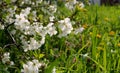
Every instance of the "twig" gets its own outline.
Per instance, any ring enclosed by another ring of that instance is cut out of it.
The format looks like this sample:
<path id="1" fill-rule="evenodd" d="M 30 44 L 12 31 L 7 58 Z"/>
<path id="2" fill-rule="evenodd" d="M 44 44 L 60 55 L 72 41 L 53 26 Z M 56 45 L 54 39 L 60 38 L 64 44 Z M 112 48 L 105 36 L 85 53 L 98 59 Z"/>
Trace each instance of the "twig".
<path id="1" fill-rule="evenodd" d="M 5 30 L 7 30 L 12 24 L 13 26 L 15 22 L 14 22 L 10 24 L 6 23 L 7 24 L 9 24 L 5 26 Z"/>
<path id="2" fill-rule="evenodd" d="M 19 46 L 13 36 L 8 30 L 9 27 L 15 23 L 16 22 L 10 23 L 12 24 L 6 23 L 0 18 L 0 20 L 2 23 L 3 24 L 9 24 L 7 25 L 6 25 L 4 30 L 5 30 L 12 40 L 13 44 L 9 44 L 4 46 L 3 48 L 7 47 L 11 45 L 15 45 L 18 49 L 19 47 Z"/>
<path id="3" fill-rule="evenodd" d="M 16 45 L 14 44 L 8 44 L 4 46 L 3 49 L 9 46 Z"/>
<path id="4" fill-rule="evenodd" d="M 20 49 L 19 46 L 13 36 L 8 30 L 9 29 L 6 30 L 8 34 L 12 40 L 14 45 L 18 48 Z"/>

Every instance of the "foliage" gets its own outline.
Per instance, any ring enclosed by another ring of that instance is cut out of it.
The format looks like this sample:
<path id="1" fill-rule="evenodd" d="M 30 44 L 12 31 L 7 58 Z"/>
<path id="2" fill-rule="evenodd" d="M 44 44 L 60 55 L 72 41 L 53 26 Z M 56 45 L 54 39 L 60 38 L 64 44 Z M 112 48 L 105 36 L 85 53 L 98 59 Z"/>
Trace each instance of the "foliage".
<path id="1" fill-rule="evenodd" d="M 119 27 L 120 21 L 120 7 L 118 6 L 106 6 L 108 7 L 102 6 L 82 6 L 81 2 L 76 2 L 74 3 L 69 1 L 67 2 L 63 2 L 59 1 L 55 4 L 53 4 L 57 2 L 50 3 L 52 4 L 45 2 L 47 1 L 37 0 L 40 2 L 38 3 L 34 0 L 29 0 L 25 2 L 21 0 L 18 1 L 14 0 L 2 0 L 4 1 L 0 1 L 0 26 L 1 30 L 0 31 L 0 73 L 21 73 L 22 70 L 25 73 L 25 68 L 30 68 L 26 66 L 31 66 L 31 70 L 34 63 L 35 64 L 33 68 L 36 67 L 38 67 L 40 73 L 55 73 L 53 72 L 60 73 L 84 73 L 82 72 L 89 73 L 119 73 L 120 71 L 120 57 L 119 59 L 120 51 L 120 25 Z M 38 73 L 36 68 L 36 72 L 32 72 L 34 73 Z M 6 54 L 9 53 L 8 55 Z"/>

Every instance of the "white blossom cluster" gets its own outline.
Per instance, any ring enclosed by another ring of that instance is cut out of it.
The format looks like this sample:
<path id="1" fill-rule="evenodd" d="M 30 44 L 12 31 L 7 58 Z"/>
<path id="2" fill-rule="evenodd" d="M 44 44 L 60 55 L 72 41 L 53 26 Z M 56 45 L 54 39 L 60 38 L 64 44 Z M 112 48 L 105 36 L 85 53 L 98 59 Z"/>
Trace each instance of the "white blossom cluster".
<path id="1" fill-rule="evenodd" d="M 85 6 L 83 2 L 79 2 L 76 0 L 71 0 L 67 2 L 66 1 L 65 5 L 68 9 L 72 10 L 75 9 L 75 5 L 78 4 L 80 8 L 84 8 Z"/>
<path id="2" fill-rule="evenodd" d="M 70 18 L 66 18 L 63 20 L 58 21 L 59 23 L 58 27 L 61 31 L 61 32 L 58 36 L 58 37 L 62 37 L 66 36 L 71 33 L 71 32 L 73 29 L 72 25 L 70 21 Z"/>
<path id="3" fill-rule="evenodd" d="M 80 2 L 82 3 L 79 3 L 79 7 L 82 8 L 86 7 L 85 6 L 84 3 Z"/>
<path id="4" fill-rule="evenodd" d="M 21 3 L 21 5 L 27 4 L 34 5 L 38 6 L 41 2 L 42 3 L 43 0 L 34 0 L 36 1 L 28 0 L 23 0 Z"/>
<path id="5" fill-rule="evenodd" d="M 29 50 L 35 50 L 39 48 L 40 46 L 41 45 L 43 44 L 40 44 L 45 42 L 43 37 L 42 40 L 39 42 L 34 39 L 35 38 L 30 38 L 30 40 L 28 42 L 25 38 L 25 36 L 21 36 L 21 41 L 23 45 L 22 46 L 25 52 L 27 52 Z"/>
<path id="6" fill-rule="evenodd" d="M 5 52 L 7 53 L 4 53 L 2 60 L 3 63 L 9 62 L 10 60 L 10 56 L 9 58 L 10 53 L 9 52 Z"/>
<path id="7" fill-rule="evenodd" d="M 7 10 L 9 13 L 6 17 L 6 22 L 11 24 L 12 23 L 14 22 L 13 16 L 14 18 L 15 11 L 17 8 L 17 6 L 13 6 L 15 7 L 10 8 Z"/>
<path id="8" fill-rule="evenodd" d="M 32 36 L 29 41 L 26 41 L 25 37 L 24 36 L 20 36 L 22 37 L 20 38 L 23 45 L 22 48 L 23 46 L 24 51 L 33 50 L 37 49 L 42 46 L 45 42 L 45 38 L 46 34 L 50 34 L 48 35 L 52 36 L 57 34 L 56 27 L 55 28 L 54 23 L 51 22 L 55 20 L 54 19 L 55 17 L 53 16 L 49 17 L 50 21 L 47 26 L 43 26 L 42 23 L 36 22 L 32 23 L 34 24 L 32 26 L 31 24 L 28 20 L 27 17 L 28 19 L 28 14 L 30 13 L 30 9 L 29 7 L 24 10 L 22 10 L 22 12 L 18 15 L 16 15 L 15 24 L 16 29 L 20 30 L 22 32 L 26 35 L 36 35 L 37 32 L 41 37 L 41 41 L 39 41 L 35 40 Z M 72 24 L 70 20 L 70 18 L 66 18 L 63 20 L 58 21 L 59 24 L 58 27 L 60 30 L 60 32 L 58 36 L 58 37 L 62 38 L 60 37 L 64 37 L 71 33 L 71 32 L 73 29 Z M 79 30 L 77 31 L 76 29 L 76 33 L 80 32 L 80 30 L 82 31 L 82 29 Z"/>
<path id="9" fill-rule="evenodd" d="M 55 28 L 54 23 L 51 22 L 55 20 L 53 19 L 56 17 L 52 16 L 50 18 L 50 22 L 51 20 L 50 24 L 49 22 L 47 26 L 43 26 L 42 23 L 39 22 L 33 22 L 32 25 L 28 19 L 28 15 L 30 14 L 31 8 L 29 7 L 26 8 L 21 10 L 20 14 L 16 14 L 15 17 L 14 22 L 15 22 L 14 24 L 16 29 L 21 31 L 22 33 L 26 35 L 31 35 L 35 36 L 37 32 L 41 37 L 41 40 L 39 41 L 35 40 L 34 37 L 31 37 L 30 40 L 26 40 L 26 37 L 23 35 L 20 37 L 21 43 L 22 41 L 23 46 L 22 46 L 25 52 L 29 50 L 33 50 L 37 49 L 42 46 L 45 42 L 45 38 L 46 34 L 50 34 L 48 35 L 52 36 L 57 34 L 56 27 Z M 49 8 L 50 12 L 55 13 L 57 9 L 56 7 L 51 5 L 50 7 L 49 5 Z M 36 16 L 37 18 L 36 11 L 34 11 L 32 12 L 34 16 L 33 19 L 35 21 L 36 21 Z M 15 31 L 10 32 L 13 34 L 15 34 Z"/>
<path id="10" fill-rule="evenodd" d="M 57 10 L 57 6 L 55 5 L 50 5 L 48 8 L 50 13 L 54 14 Z"/>
<path id="11" fill-rule="evenodd" d="M 16 14 L 16 9 L 19 7 L 15 6 L 12 8 L 8 9 L 9 13 L 9 14 L 6 18 L 7 22 L 11 23 L 14 22 L 15 29 L 10 32 L 14 35 L 18 34 L 17 33 L 16 30 L 18 30 L 22 33 L 19 37 L 21 38 L 19 38 L 22 44 L 22 47 L 26 53 L 29 50 L 35 50 L 41 47 L 45 42 L 45 38 L 47 34 L 51 37 L 54 35 L 58 35 L 59 38 L 65 37 L 66 36 L 72 32 L 72 30 L 75 34 L 81 33 L 84 29 L 85 28 L 80 28 L 76 29 L 73 31 L 73 28 L 70 18 L 67 17 L 62 20 L 57 20 L 58 24 L 56 27 L 54 21 L 56 19 L 54 15 L 54 12 L 55 14 L 57 10 L 57 6 L 55 5 L 50 5 L 45 9 L 49 9 L 46 11 L 43 6 L 42 8 L 41 6 L 41 10 L 44 12 L 45 12 L 49 11 L 47 12 L 50 13 L 49 20 L 48 24 L 45 26 L 42 25 L 45 24 L 39 21 L 36 21 L 39 19 L 37 19 L 39 14 L 37 14 L 37 10 L 34 10 L 30 7 L 28 7 L 21 9 L 21 12 Z M 67 3 L 69 8 L 69 4 L 71 6 L 73 6 L 78 3 L 76 0 L 71 0 L 66 3 L 67 6 Z M 32 14 L 32 22 L 33 20 L 32 24 L 29 19 L 29 15 Z M 24 0 L 23 3 L 26 3 L 31 1 L 32 0 L 28 1 L 30 0 Z M 34 37 L 38 36 L 41 38 L 38 40 Z M 36 0 L 39 1 L 41 4 L 42 0 L 41 0 Z M 27 38 L 27 35 L 32 37 Z M 56 29 L 60 30 L 59 31 L 59 34 L 58 31 Z M 14 17 L 16 18 L 13 18 Z"/>
<path id="12" fill-rule="evenodd" d="M 0 29 L 3 30 L 4 29 L 4 25 L 0 24 Z"/>
<path id="13" fill-rule="evenodd" d="M 21 11 L 22 12 L 18 15 L 15 15 L 16 19 L 15 20 L 15 28 L 19 30 L 25 34 L 26 35 L 36 35 L 37 32 L 42 38 L 41 37 L 41 41 L 36 41 L 35 39 L 31 37 L 29 41 L 28 42 L 25 38 L 25 36 L 21 36 L 20 38 L 23 45 L 22 48 L 23 46 L 24 51 L 33 50 L 38 49 L 41 45 L 45 43 L 45 37 L 47 33 L 51 36 L 57 34 L 57 30 L 56 32 L 54 25 L 53 27 L 53 23 L 49 23 L 46 27 L 44 27 L 41 25 L 39 25 L 41 24 L 36 22 L 32 23 L 35 25 L 30 25 L 32 24 L 28 21 L 27 17 L 28 19 L 28 14 L 30 13 L 31 7 L 30 9 L 29 7 L 25 9 Z"/>
<path id="14" fill-rule="evenodd" d="M 78 28 L 74 30 L 74 34 L 82 33 L 84 29 L 85 28 L 81 27 L 79 28 Z"/>
<path id="15" fill-rule="evenodd" d="M 29 61 L 25 64 L 23 64 L 23 69 L 20 71 L 23 73 L 39 73 L 39 68 L 41 68 L 41 66 L 46 65 L 44 63 L 40 63 L 38 60 L 34 59 L 35 60 Z"/>
<path id="16" fill-rule="evenodd" d="M 41 40 L 39 41 L 38 41 L 31 37 L 29 41 L 26 41 L 25 37 L 26 38 L 25 36 L 21 36 L 21 38 L 19 38 L 23 41 L 21 41 L 23 45 L 24 50 L 25 52 L 29 50 L 33 50 L 37 49 L 42 46 L 45 42 L 45 38 L 46 34 L 49 34 L 51 36 L 58 34 L 57 33 L 55 26 L 53 26 L 53 23 L 49 23 L 46 27 L 41 26 L 43 25 L 39 26 L 37 25 L 33 27 L 34 29 L 34 30 L 30 32 L 35 32 L 39 34 L 41 36 Z M 33 35 L 35 35 L 34 33 Z"/>
<path id="17" fill-rule="evenodd" d="M 45 7 L 41 7 L 41 9 L 43 12 L 49 14 L 47 15 L 51 15 L 52 18 L 53 16 L 57 11 L 57 5 L 53 4 L 52 5 L 46 4 L 49 6 Z"/>
<path id="18" fill-rule="evenodd" d="M 12 61 L 10 61 L 10 54 L 11 53 L 7 52 L 3 54 L 2 62 L 5 64 L 6 63 L 10 63 L 10 65 L 14 65 L 14 62 Z"/>
<path id="19" fill-rule="evenodd" d="M 38 4 L 43 2 L 45 0 L 22 0 L 21 3 L 22 4 L 27 4 L 38 5 Z M 13 3 L 19 0 L 9 0 L 9 2 Z M 1 0 L 0 3 L 3 1 L 4 0 Z M 7 0 L 5 0 L 5 1 L 6 1 Z"/>
<path id="20" fill-rule="evenodd" d="M 73 10 L 76 3 L 77 5 L 78 1 L 74 0 L 71 0 L 67 2 L 66 1 L 65 5 L 68 9 Z"/>
<path id="21" fill-rule="evenodd" d="M 15 21 L 15 25 L 16 29 L 18 29 L 22 32 L 24 32 L 24 34 L 29 35 L 34 33 L 31 33 L 33 30 L 32 26 L 31 26 L 29 21 L 28 21 L 27 17 L 30 12 L 31 8 L 29 7 L 27 8 L 23 10 L 22 10 L 20 14 L 16 14 L 15 17 L 16 17 Z"/>
<path id="22" fill-rule="evenodd" d="M 56 27 L 55 28 L 54 23 L 50 23 L 44 28 L 48 31 L 45 31 L 51 36 L 56 35 L 57 34 Z"/>

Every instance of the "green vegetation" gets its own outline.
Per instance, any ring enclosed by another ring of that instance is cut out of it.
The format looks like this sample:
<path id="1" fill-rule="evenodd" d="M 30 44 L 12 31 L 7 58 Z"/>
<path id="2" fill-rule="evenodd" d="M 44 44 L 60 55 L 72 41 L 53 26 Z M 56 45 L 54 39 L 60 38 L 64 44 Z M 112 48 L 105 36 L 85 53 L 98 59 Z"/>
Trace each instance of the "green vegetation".
<path id="1" fill-rule="evenodd" d="M 59 7 L 60 14 L 59 15 L 55 14 L 60 18 L 55 20 L 57 20 L 62 19 L 66 17 L 68 17 L 72 18 L 70 19 L 75 21 L 75 24 L 72 26 L 78 28 L 76 27 L 80 26 L 85 28 L 83 32 L 76 35 L 72 33 L 68 35 L 69 36 L 63 38 L 59 38 L 56 36 L 50 37 L 48 34 L 46 37 L 45 43 L 43 46 L 36 50 L 31 51 L 23 52 L 23 50 L 15 46 L 11 46 L 4 48 L 3 48 L 6 44 L 10 44 L 12 43 L 11 40 L 13 40 L 9 38 L 7 34 L 7 31 L 1 30 L 0 31 L 0 47 L 1 45 L 0 52 L 0 73 L 14 73 L 12 72 L 18 73 L 21 71 L 23 62 L 30 57 L 31 60 L 34 59 L 34 58 L 39 60 L 40 61 L 44 61 L 47 65 L 47 66 L 44 71 L 46 73 L 51 73 L 53 68 L 55 67 L 56 69 L 56 73 L 119 73 L 120 71 L 120 7 L 118 6 L 86 6 L 85 8 L 81 9 L 80 8 L 76 6 L 76 13 L 75 11 L 73 15 L 69 10 L 67 10 L 63 7 Z M 12 61 L 14 61 L 15 65 L 13 66 L 8 67 L 8 68 L 6 71 L 7 63 L 6 65 L 1 62 L 2 56 L 4 52 L 8 52 L 8 50 L 11 54 L 10 55 Z M 41 19 L 43 19 L 42 17 L 41 15 Z"/>

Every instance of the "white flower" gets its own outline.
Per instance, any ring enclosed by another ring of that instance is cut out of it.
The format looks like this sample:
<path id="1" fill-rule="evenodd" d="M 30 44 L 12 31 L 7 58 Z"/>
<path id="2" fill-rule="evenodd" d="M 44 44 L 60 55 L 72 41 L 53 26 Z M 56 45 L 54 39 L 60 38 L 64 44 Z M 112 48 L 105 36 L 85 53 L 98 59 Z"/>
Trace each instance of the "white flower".
<path id="1" fill-rule="evenodd" d="M 30 7 L 26 7 L 28 8 L 22 10 L 21 13 L 21 14 L 25 14 L 23 15 L 27 17 L 30 12 L 31 8 Z"/>
<path id="2" fill-rule="evenodd" d="M 11 60 L 10 65 L 14 65 L 14 62 L 12 61 Z"/>
<path id="3" fill-rule="evenodd" d="M 30 23 L 27 18 L 27 17 L 30 12 L 31 8 L 29 7 L 25 9 L 21 11 L 22 12 L 18 15 L 15 15 L 16 19 L 15 20 L 15 25 L 21 26 L 21 28 L 19 29 L 26 27 L 23 25 L 29 25 Z M 23 27 L 22 28 L 22 26 L 23 26 Z"/>
<path id="4" fill-rule="evenodd" d="M 111 53 L 116 53 L 116 50 L 111 49 Z"/>
<path id="5" fill-rule="evenodd" d="M 41 67 L 42 65 L 42 63 L 39 63 L 39 61 L 35 59 L 33 60 L 32 60 L 34 64 L 36 64 L 37 67 Z"/>
<path id="6" fill-rule="evenodd" d="M 56 68 L 54 67 L 52 71 L 52 73 L 56 73 Z"/>
<path id="7" fill-rule="evenodd" d="M 37 6 L 40 2 L 41 4 L 43 0 L 36 0 L 36 4 Z"/>
<path id="8" fill-rule="evenodd" d="M 38 41 L 31 37 L 29 41 L 28 42 L 25 38 L 25 36 L 21 36 L 20 39 L 21 39 L 22 47 L 26 53 L 28 50 L 35 50 L 42 46 L 45 42 L 45 37 L 42 37 L 40 41 Z"/>
<path id="9" fill-rule="evenodd" d="M 83 27 L 79 27 L 81 28 L 75 29 L 74 34 L 82 33 L 84 29 Z"/>
<path id="10" fill-rule="evenodd" d="M 26 4 L 32 4 L 32 1 L 30 0 L 22 0 L 21 5 Z"/>
<path id="11" fill-rule="evenodd" d="M 75 0 L 71 0 L 67 2 L 66 1 L 65 5 L 68 9 L 73 10 L 75 5 L 75 4 L 79 3 Z"/>
<path id="12" fill-rule="evenodd" d="M 46 27 L 47 32 L 50 36 L 58 34 L 56 33 L 58 32 L 54 29 L 56 29 L 55 26 L 52 25 L 55 23 L 49 23 Z"/>
<path id="13" fill-rule="evenodd" d="M 9 52 L 5 52 L 7 53 L 4 53 L 2 60 L 3 63 L 9 62 L 10 60 L 10 56 L 9 58 L 10 53 Z"/>
<path id="14" fill-rule="evenodd" d="M 24 31 L 23 29 L 24 34 L 29 35 L 34 35 L 35 34 L 34 27 L 30 25 L 26 25 L 24 28 Z"/>
<path id="15" fill-rule="evenodd" d="M 89 57 L 89 55 L 88 57 L 89 53 L 84 53 L 86 54 L 82 54 L 80 55 L 84 58 Z"/>
<path id="16" fill-rule="evenodd" d="M 82 2 L 79 4 L 80 8 L 84 8 L 85 6 Z"/>
<path id="17" fill-rule="evenodd" d="M 72 6 L 69 2 L 65 4 L 66 7 L 71 10 L 74 8 L 73 4 Z"/>
<path id="18" fill-rule="evenodd" d="M 24 14 L 22 14 L 14 16 L 16 17 L 15 21 L 15 25 L 17 29 L 21 29 L 20 30 L 24 28 L 25 26 L 30 24 L 30 22 L 26 19 Z"/>
<path id="19" fill-rule="evenodd" d="M 29 45 L 27 40 L 26 42 L 25 36 L 21 35 L 20 38 L 22 44 L 22 48 L 23 48 L 25 52 L 28 51 L 28 45 Z"/>
<path id="20" fill-rule="evenodd" d="M 33 26 L 31 26 L 29 20 L 28 22 L 27 16 L 29 13 L 30 8 L 26 8 L 23 12 L 18 15 L 15 15 L 16 19 L 15 20 L 15 25 L 16 29 L 18 29 L 22 32 L 27 35 L 34 35 L 35 32 Z M 25 10 L 26 12 L 24 12 Z M 28 10 L 29 11 L 27 11 L 27 10 Z M 25 13 L 27 14 L 24 14 Z"/>
<path id="21" fill-rule="evenodd" d="M 11 16 L 12 15 L 8 15 L 7 17 L 6 15 L 6 20 L 5 21 L 11 24 L 12 23 L 15 21 Z"/>
<path id="22" fill-rule="evenodd" d="M 40 43 L 33 38 L 30 38 L 30 41 L 26 42 L 27 41 L 24 42 L 23 47 L 25 52 L 29 50 L 35 50 L 39 48 L 40 47 Z"/>
<path id="23" fill-rule="evenodd" d="M 73 4 L 77 4 L 79 2 L 77 0 L 73 0 Z"/>
<path id="24" fill-rule="evenodd" d="M 23 14 L 19 14 L 21 15 L 15 15 L 16 19 L 15 21 L 18 22 L 24 20 L 25 20 L 25 15 Z"/>
<path id="25" fill-rule="evenodd" d="M 5 19 L 6 22 L 11 24 L 12 23 L 14 22 L 14 17 L 15 11 L 17 8 L 17 6 L 12 7 L 14 8 L 10 8 L 7 10 L 9 13 L 6 17 L 6 21 Z"/>
<path id="26" fill-rule="evenodd" d="M 51 22 L 54 21 L 55 17 L 54 16 L 50 16 L 52 17 L 49 17 L 49 19 Z"/>
<path id="27" fill-rule="evenodd" d="M 22 72 L 27 73 L 33 73 L 34 69 L 33 71 L 34 65 L 31 61 L 28 61 L 27 64 L 23 64 L 24 71 L 23 69 Z M 36 73 L 37 73 L 37 72 L 36 71 Z"/>
<path id="28" fill-rule="evenodd" d="M 7 52 L 3 54 L 2 62 L 5 64 L 5 63 L 9 63 L 9 65 L 14 65 L 14 62 L 12 61 L 10 61 L 10 54 L 11 53 Z"/>
<path id="29" fill-rule="evenodd" d="M 59 23 L 58 28 L 61 29 L 62 33 L 61 33 L 57 36 L 59 37 L 67 36 L 67 34 L 70 34 L 73 29 L 72 25 L 69 18 L 64 18 L 66 19 L 58 21 Z"/>
<path id="30" fill-rule="evenodd" d="M 34 27 L 36 32 L 40 35 L 40 36 L 45 37 L 45 36 L 47 33 L 46 28 L 41 25 L 35 25 Z"/>
<path id="31" fill-rule="evenodd" d="M 41 41 L 40 42 L 40 46 L 44 44 L 45 42 L 45 37 L 42 37 Z"/>
<path id="32" fill-rule="evenodd" d="M 34 38 L 30 38 L 30 43 L 28 48 L 29 50 L 33 50 L 38 49 L 40 44 L 39 45 L 39 41 L 38 43 Z"/>
<path id="33" fill-rule="evenodd" d="M 42 65 L 42 63 L 41 63 L 37 60 L 32 60 L 34 61 L 29 61 L 25 64 L 23 64 L 23 70 L 22 68 L 21 72 L 26 73 L 39 73 L 39 69 Z"/>
<path id="34" fill-rule="evenodd" d="M 48 8 L 51 13 L 55 13 L 57 10 L 57 6 L 55 5 L 50 5 Z"/>
<path id="35" fill-rule="evenodd" d="M 1 25 L 0 23 L 0 29 L 4 30 L 2 29 L 4 29 L 4 25 Z"/>

